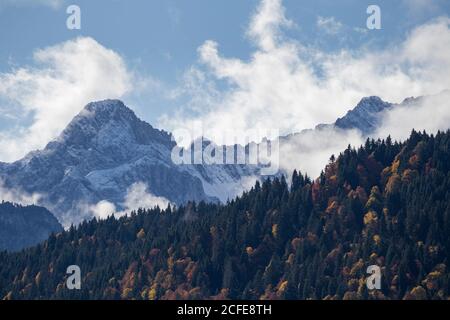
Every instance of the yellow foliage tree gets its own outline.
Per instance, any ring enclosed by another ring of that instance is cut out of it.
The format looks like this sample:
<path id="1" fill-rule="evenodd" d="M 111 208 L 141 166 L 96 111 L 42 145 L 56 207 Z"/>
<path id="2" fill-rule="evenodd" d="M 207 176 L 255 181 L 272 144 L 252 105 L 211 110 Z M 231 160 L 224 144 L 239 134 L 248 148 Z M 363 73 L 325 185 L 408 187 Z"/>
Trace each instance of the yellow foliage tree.
<path id="1" fill-rule="evenodd" d="M 410 294 L 414 300 L 426 300 L 427 298 L 426 290 L 421 286 L 417 286 L 411 290 Z"/>
<path id="2" fill-rule="evenodd" d="M 144 239 L 146 234 L 145 233 L 144 229 L 142 228 L 137 234 L 137 238 L 140 239 Z"/>
<path id="3" fill-rule="evenodd" d="M 131 297 L 132 289 L 130 288 L 126 288 L 122 291 L 121 298 L 124 299 L 129 299 Z"/>
<path id="4" fill-rule="evenodd" d="M 278 224 L 274 224 L 272 227 L 272 234 L 274 238 L 277 238 L 278 234 Z"/>
<path id="5" fill-rule="evenodd" d="M 370 225 L 376 223 L 378 219 L 377 213 L 373 211 L 369 211 L 364 217 L 364 224 L 366 225 Z"/>
<path id="6" fill-rule="evenodd" d="M 155 288 L 151 288 L 148 292 L 148 299 L 151 300 L 155 300 L 156 298 L 157 292 Z"/>

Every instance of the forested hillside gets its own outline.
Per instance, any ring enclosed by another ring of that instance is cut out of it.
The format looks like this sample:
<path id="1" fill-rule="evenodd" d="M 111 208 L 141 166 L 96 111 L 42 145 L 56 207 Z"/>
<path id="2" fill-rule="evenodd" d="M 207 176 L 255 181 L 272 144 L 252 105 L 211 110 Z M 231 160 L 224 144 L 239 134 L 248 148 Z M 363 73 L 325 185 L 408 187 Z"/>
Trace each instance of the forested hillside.
<path id="1" fill-rule="evenodd" d="M 331 157 L 330 162 L 316 182 L 295 171 L 290 185 L 283 178 L 256 184 L 252 190 L 225 205 L 199 203 L 165 210 L 139 210 L 127 218 L 90 221 L 52 237 L 45 244 L 14 254 L 0 253 L 0 296 L 9 299 L 73 298 L 78 299 L 291 299 L 448 299 L 450 290 L 448 264 L 450 244 L 450 131 L 433 135 L 414 132 L 405 143 L 369 140 L 359 149 L 349 148 L 337 157 Z M 67 265 L 79 265 L 82 272 L 82 290 L 68 290 L 65 286 Z M 382 271 L 381 290 L 368 291 L 365 282 L 368 265 L 379 265 Z"/>
<path id="2" fill-rule="evenodd" d="M 16 251 L 33 246 L 47 239 L 52 232 L 62 232 L 63 228 L 56 218 L 45 208 L 37 206 L 23 206 L 8 202 L 0 202 L 0 250 Z M 3 266 L 0 260 L 0 269 Z"/>

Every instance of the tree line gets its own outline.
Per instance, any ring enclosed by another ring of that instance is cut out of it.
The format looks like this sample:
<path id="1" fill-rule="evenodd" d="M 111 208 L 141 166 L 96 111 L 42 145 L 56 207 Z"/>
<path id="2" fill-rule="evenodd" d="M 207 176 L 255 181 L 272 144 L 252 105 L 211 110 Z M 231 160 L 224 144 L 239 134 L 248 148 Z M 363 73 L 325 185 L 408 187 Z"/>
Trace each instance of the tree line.
<path id="1" fill-rule="evenodd" d="M 257 182 L 252 189 L 227 204 L 191 203 L 178 207 L 139 209 L 127 217 L 88 221 L 52 236 L 41 245 L 16 253 L 0 253 L 0 297 L 7 299 L 335 299 L 449 299 L 449 273 L 447 268 L 450 245 L 450 131 L 431 134 L 413 131 L 406 142 L 394 142 L 390 137 L 384 140 L 368 139 L 364 145 L 356 149 L 350 146 L 337 157 L 332 156 L 320 176 L 315 180 L 295 170 L 289 182 L 283 177 Z M 65 283 L 67 278 L 66 269 L 69 265 L 78 265 L 82 273 L 81 290 L 68 290 Z M 381 289 L 369 290 L 366 285 L 367 269 L 369 265 L 378 265 L 381 271 Z"/>

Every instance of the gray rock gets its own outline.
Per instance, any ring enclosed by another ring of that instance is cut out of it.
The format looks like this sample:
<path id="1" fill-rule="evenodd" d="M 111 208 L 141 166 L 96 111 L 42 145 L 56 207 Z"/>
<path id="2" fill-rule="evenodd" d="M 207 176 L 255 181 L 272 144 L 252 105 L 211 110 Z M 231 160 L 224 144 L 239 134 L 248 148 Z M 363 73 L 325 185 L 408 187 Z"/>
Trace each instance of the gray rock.
<path id="1" fill-rule="evenodd" d="M 156 129 L 147 123 L 137 118 L 135 114 L 119 100 L 107 100 L 88 104 L 73 120 L 57 139 L 49 143 L 43 150 L 32 152 L 22 159 L 10 164 L 0 164 L 0 176 L 6 188 L 18 189 L 29 194 L 38 193 L 42 196 L 38 204 L 46 207 L 54 213 L 63 225 L 77 224 L 86 219 L 92 218 L 92 214 L 87 208 L 103 200 L 114 203 L 118 210 L 124 209 L 122 204 L 128 188 L 136 182 L 142 182 L 146 184 L 153 195 L 166 198 L 173 203 L 180 204 L 190 200 L 199 201 L 217 201 L 217 198 L 207 195 L 204 191 L 201 180 L 172 163 L 170 153 L 174 144 L 170 134 Z"/>

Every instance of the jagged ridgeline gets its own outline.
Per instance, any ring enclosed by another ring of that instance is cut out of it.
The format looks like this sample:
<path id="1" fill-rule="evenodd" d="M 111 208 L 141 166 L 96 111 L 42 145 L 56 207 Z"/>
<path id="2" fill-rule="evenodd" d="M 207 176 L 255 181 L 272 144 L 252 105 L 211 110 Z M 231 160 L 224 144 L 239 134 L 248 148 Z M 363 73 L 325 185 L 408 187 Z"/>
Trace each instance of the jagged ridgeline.
<path id="1" fill-rule="evenodd" d="M 450 132 L 433 135 L 414 132 L 405 143 L 369 140 L 358 150 L 350 148 L 332 159 L 316 182 L 295 171 L 291 187 L 283 178 L 254 185 L 253 189 L 225 205 L 199 203 L 165 210 L 139 210 L 127 218 L 90 221 L 52 237 L 43 244 L 16 254 L 1 253 L 0 296 L 10 299 L 72 298 L 77 299 L 193 299 L 216 298 L 271 299 L 449 299 L 448 259 L 450 247 Z M 65 285 L 67 265 L 79 265 L 82 273 L 82 290 L 68 290 Z M 381 290 L 368 291 L 365 281 L 368 265 L 378 265 L 381 269 Z"/>

